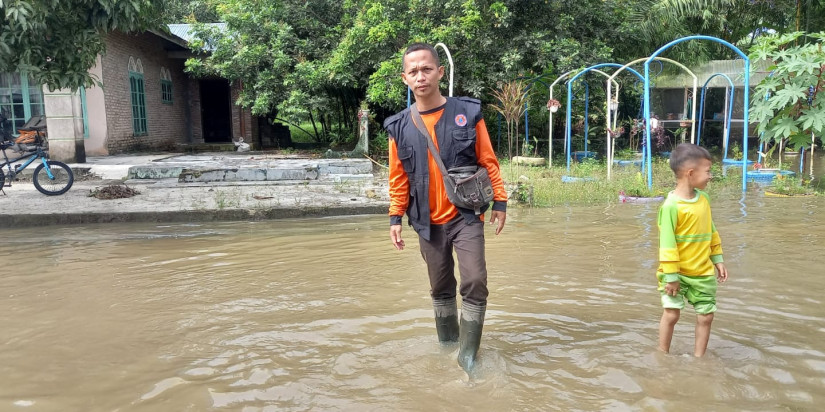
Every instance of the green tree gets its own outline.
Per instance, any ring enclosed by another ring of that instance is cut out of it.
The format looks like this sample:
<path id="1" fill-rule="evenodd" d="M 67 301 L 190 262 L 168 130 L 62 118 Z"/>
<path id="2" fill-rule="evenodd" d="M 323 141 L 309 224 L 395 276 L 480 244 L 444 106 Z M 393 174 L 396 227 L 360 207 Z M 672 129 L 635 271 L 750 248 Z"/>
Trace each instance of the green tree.
<path id="1" fill-rule="evenodd" d="M 365 2 L 336 52 L 351 62 L 369 62 L 369 66 L 361 66 L 360 71 L 370 73 L 367 97 L 370 102 L 395 110 L 404 106 L 406 91 L 399 77 L 403 50 L 407 44 L 416 41 L 448 44 L 456 64 L 455 87 L 457 93 L 487 99 L 498 82 L 521 77 L 532 78 L 543 74 L 557 75 L 567 70 L 611 59 L 612 48 L 608 45 L 617 40 L 613 28 L 619 24 L 614 1 L 596 0 L 537 2 L 474 0 L 433 1 L 429 0 L 405 1 L 387 1 L 371 0 Z M 330 68 L 334 72 L 341 70 L 342 66 Z"/>
<path id="2" fill-rule="evenodd" d="M 769 68 L 773 73 L 756 86 L 750 110 L 751 122 L 757 124 L 757 131 L 764 141 L 779 141 L 787 138 L 792 145 L 805 147 L 811 144 L 811 136 L 821 136 L 825 130 L 825 45 L 825 32 L 811 33 L 807 35 L 811 42 L 805 43 L 799 42 L 800 37 L 806 36 L 801 31 L 779 35 L 765 36 L 758 39 L 751 52 L 750 59 L 755 60 L 769 59 L 774 64 Z"/>
<path id="3" fill-rule="evenodd" d="M 216 8 L 219 0 L 165 0 L 163 3 L 163 12 L 162 10 L 163 19 L 166 23 L 203 22 L 216 22 L 220 21 Z"/>
<path id="4" fill-rule="evenodd" d="M 118 30 L 126 32 L 157 28 L 160 24 L 159 13 L 162 0 L 132 0 L 128 1 L 108 0 L 0 0 L 0 72 L 27 71 L 35 80 L 52 88 L 63 88 L 76 89 L 81 86 L 91 86 L 95 81 L 87 71 L 95 64 L 96 56 L 105 50 L 103 37 L 107 31 Z"/>
<path id="5" fill-rule="evenodd" d="M 295 0 L 270 1 L 244 0 L 224 0 L 217 5 L 216 10 L 221 21 L 226 23 L 225 31 L 213 25 L 195 24 L 195 33 L 199 40 L 193 41 L 190 46 L 203 54 L 186 62 L 187 70 L 199 76 L 217 75 L 242 85 L 238 103 L 260 116 L 270 116 L 299 127 L 305 119 L 311 123 L 311 130 L 304 130 L 320 141 L 337 140 L 353 131 L 359 102 L 363 94 L 351 78 L 331 76 L 326 69 L 325 63 L 331 49 L 337 45 L 340 37 L 340 26 L 347 23 L 346 5 L 336 0 L 318 0 L 310 2 Z M 339 125 L 338 131 L 333 130 L 333 125 Z"/>
<path id="6" fill-rule="evenodd" d="M 670 41 L 680 37 L 699 34 L 716 37 L 729 42 L 746 52 L 760 33 L 771 30 L 784 32 L 793 27 L 799 0 L 633 0 L 623 2 L 632 9 L 624 28 L 637 38 L 630 47 L 642 45 L 642 49 L 652 51 Z M 689 42 L 680 45 L 671 51 L 669 57 L 686 64 L 722 58 L 736 58 L 730 50 L 716 43 L 704 42 Z M 809 8 L 808 13 L 815 14 L 814 8 Z"/>

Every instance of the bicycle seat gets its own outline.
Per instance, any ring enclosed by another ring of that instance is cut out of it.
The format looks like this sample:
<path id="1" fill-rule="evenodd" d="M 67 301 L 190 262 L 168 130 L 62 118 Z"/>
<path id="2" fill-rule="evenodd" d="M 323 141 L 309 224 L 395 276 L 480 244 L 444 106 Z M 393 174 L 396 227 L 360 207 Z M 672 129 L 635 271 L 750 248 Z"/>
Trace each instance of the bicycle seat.
<path id="1" fill-rule="evenodd" d="M 46 115 L 40 115 L 38 116 L 34 116 L 29 119 L 22 127 L 18 128 L 18 130 L 27 131 L 41 131 L 46 129 Z"/>

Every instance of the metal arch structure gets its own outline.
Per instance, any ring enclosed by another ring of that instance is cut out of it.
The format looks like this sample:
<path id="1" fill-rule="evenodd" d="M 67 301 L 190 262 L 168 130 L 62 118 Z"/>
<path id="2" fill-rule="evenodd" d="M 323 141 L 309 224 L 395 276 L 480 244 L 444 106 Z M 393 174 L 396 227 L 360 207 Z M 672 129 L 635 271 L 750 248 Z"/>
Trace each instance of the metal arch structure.
<path id="1" fill-rule="evenodd" d="M 618 83 L 607 74 L 600 70 L 597 70 L 603 67 L 611 67 L 620 68 L 624 66 L 616 63 L 602 63 L 587 68 L 578 73 L 567 81 L 567 94 L 566 133 L 565 137 L 566 141 L 567 171 L 569 172 L 570 168 L 571 154 L 570 145 L 571 147 L 571 130 L 572 94 L 572 85 L 579 77 L 589 72 L 594 71 L 603 75 L 606 77 L 608 82 L 613 81 L 616 85 L 618 90 Z M 644 78 L 636 71 L 628 67 L 627 70 L 636 75 L 640 79 Z M 609 99 L 609 95 L 605 97 Z M 647 133 L 650 133 L 649 128 Z"/>
<path id="2" fill-rule="evenodd" d="M 735 87 L 731 78 L 723 73 L 716 73 L 709 77 L 702 87 L 701 100 L 699 111 L 699 119 L 698 123 L 699 127 L 696 143 L 699 146 L 701 136 L 703 119 L 704 103 L 708 84 L 715 78 L 720 76 L 726 79 L 730 88 L 730 93 L 726 93 L 726 98 L 728 99 L 728 103 L 725 109 L 726 113 L 724 126 L 723 137 L 724 152 L 723 159 L 727 159 L 728 148 L 729 146 L 730 126 L 733 113 L 733 106 L 735 95 Z"/>
<path id="3" fill-rule="evenodd" d="M 696 101 L 695 97 L 697 93 L 698 85 L 698 78 L 695 73 L 683 64 L 677 61 L 667 58 L 661 57 L 657 57 L 653 60 L 670 63 L 680 68 L 693 78 L 693 82 L 691 108 L 690 107 L 691 119 L 691 143 L 693 143 L 696 135 Z M 614 156 L 613 149 L 611 142 L 610 132 L 607 132 L 608 146 L 608 157 L 607 161 L 608 179 L 611 179 L 613 156 Z M 609 80 L 611 80 L 630 67 L 635 64 L 645 61 L 648 58 L 639 58 L 628 63 L 615 71 Z M 607 120 L 608 130 L 615 129 L 617 119 L 613 119 L 611 111 L 608 109 Z M 611 85 L 608 81 L 607 86 L 607 95 L 612 101 L 611 90 Z M 616 100 L 618 104 L 618 87 L 616 93 Z"/>
<path id="4" fill-rule="evenodd" d="M 584 117 L 583 121 L 584 131 L 584 157 L 587 158 L 587 142 L 589 135 L 589 101 L 590 89 L 589 82 L 583 81 L 585 87 L 584 98 Z M 569 146 L 572 154 L 572 135 L 570 141 L 565 140 L 565 149 Z M 569 99 L 574 100 L 578 97 L 576 94 L 569 96 Z"/>
<path id="5" fill-rule="evenodd" d="M 452 57 L 450 51 L 444 43 L 439 42 L 433 47 L 436 48 L 441 47 L 444 51 L 447 57 L 450 66 L 449 75 L 449 81 L 448 96 L 451 97 L 453 96 L 454 74 L 454 65 Z"/>
<path id="6" fill-rule="evenodd" d="M 553 113 L 554 112 L 550 111 L 549 116 L 549 139 L 548 162 L 548 167 L 552 167 L 552 152 L 553 129 L 552 125 L 553 119 Z M 553 99 L 554 95 L 553 92 L 554 88 L 558 83 L 567 78 L 572 74 L 576 72 L 576 70 L 571 70 L 564 73 L 557 78 L 549 87 L 549 99 Z M 591 69 L 591 71 L 598 73 L 606 77 L 610 76 L 606 73 L 597 69 Z M 564 146 L 564 151 L 567 152 L 567 141 L 565 137 Z M 613 81 L 618 89 L 618 84 L 614 79 Z"/>
<path id="7" fill-rule="evenodd" d="M 646 149 L 648 160 L 651 153 L 650 140 L 650 63 L 663 52 L 676 45 L 683 42 L 693 40 L 705 40 L 715 42 L 727 47 L 739 55 L 744 60 L 744 80 L 743 113 L 743 137 L 744 145 L 743 149 L 742 174 L 742 191 L 745 192 L 747 188 L 747 164 L 748 140 L 749 118 L 750 70 L 751 66 L 749 57 L 737 47 L 726 41 L 715 37 L 702 35 L 694 35 L 685 37 L 671 41 L 654 52 L 644 63 L 644 112 L 647 144 Z M 652 188 L 652 170 L 648 167 L 648 187 Z"/>
<path id="8" fill-rule="evenodd" d="M 453 97 L 454 76 L 454 65 L 452 57 L 450 51 L 444 43 L 439 42 L 433 47 L 435 48 L 442 47 L 446 55 L 450 66 L 449 73 L 449 77 L 448 96 Z M 407 93 L 407 107 L 410 107 L 411 103 L 411 90 L 408 86 Z"/>
<path id="9" fill-rule="evenodd" d="M 553 147 L 552 143 L 553 139 L 553 112 L 554 111 L 550 110 L 549 115 L 549 138 L 548 161 L 548 167 L 552 167 L 552 158 Z M 568 77 L 576 70 L 570 70 L 563 74 L 558 77 L 549 87 L 549 99 L 552 100 L 553 98 L 553 92 L 554 88 L 559 82 Z M 566 150 L 566 139 L 565 141 L 565 152 Z"/>

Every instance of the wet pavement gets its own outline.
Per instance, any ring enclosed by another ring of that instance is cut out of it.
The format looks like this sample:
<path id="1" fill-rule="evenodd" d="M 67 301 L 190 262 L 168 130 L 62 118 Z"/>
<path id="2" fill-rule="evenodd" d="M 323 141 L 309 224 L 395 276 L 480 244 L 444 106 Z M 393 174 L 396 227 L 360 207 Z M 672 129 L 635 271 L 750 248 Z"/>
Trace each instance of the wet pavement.
<path id="1" fill-rule="evenodd" d="M 39 193 L 25 176 L 0 192 L 0 227 L 19 227 L 58 224 L 121 222 L 174 222 L 267 219 L 296 217 L 386 213 L 389 202 L 386 176 L 368 159 L 329 159 L 250 153 L 169 154 L 91 157 L 83 164 L 70 164 L 75 173 L 75 183 L 67 193 L 57 196 L 47 196 Z M 102 200 L 91 195 L 109 185 L 127 185 L 140 193 L 128 198 Z"/>

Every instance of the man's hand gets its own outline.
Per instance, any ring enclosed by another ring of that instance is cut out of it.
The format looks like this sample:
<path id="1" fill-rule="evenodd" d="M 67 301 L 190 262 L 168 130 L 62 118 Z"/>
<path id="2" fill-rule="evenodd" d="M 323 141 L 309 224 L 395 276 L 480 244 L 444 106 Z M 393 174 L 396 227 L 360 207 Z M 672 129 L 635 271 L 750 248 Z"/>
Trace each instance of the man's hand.
<path id="1" fill-rule="evenodd" d="M 727 280 L 728 276 L 728 272 L 724 263 L 717 263 L 715 265 L 717 272 L 717 278 L 718 282 L 723 283 Z"/>
<path id="2" fill-rule="evenodd" d="M 403 250 L 405 245 L 405 244 L 401 237 L 402 227 L 401 225 L 390 225 L 390 237 L 392 242 L 394 246 L 397 250 Z"/>
<path id="3" fill-rule="evenodd" d="M 491 213 L 490 223 L 498 222 L 495 233 L 497 236 L 501 232 L 505 224 L 506 218 L 506 212 L 502 211 L 495 211 L 494 209 Z"/>
<path id="4" fill-rule="evenodd" d="M 665 289 L 667 295 L 672 296 L 677 296 L 680 290 L 680 281 L 676 281 L 667 283 Z"/>

